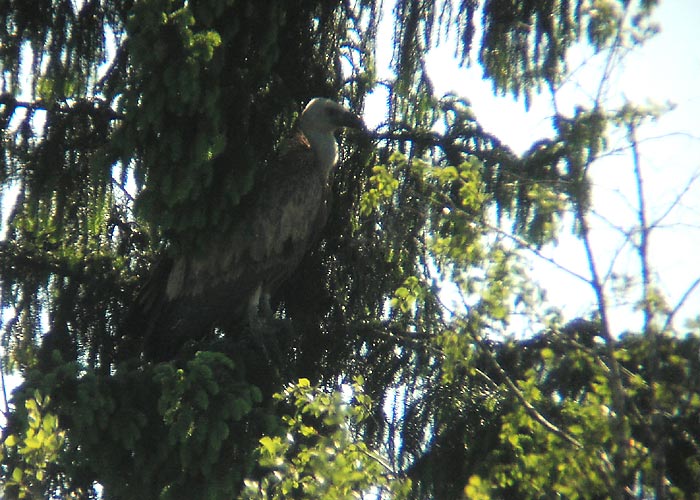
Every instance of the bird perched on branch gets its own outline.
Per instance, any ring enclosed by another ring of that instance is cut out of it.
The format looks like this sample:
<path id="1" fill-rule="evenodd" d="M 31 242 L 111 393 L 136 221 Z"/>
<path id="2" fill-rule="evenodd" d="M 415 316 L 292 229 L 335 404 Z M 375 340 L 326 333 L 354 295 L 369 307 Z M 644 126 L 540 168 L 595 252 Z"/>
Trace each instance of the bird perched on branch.
<path id="1" fill-rule="evenodd" d="M 272 316 L 269 298 L 292 274 L 317 241 L 328 217 L 328 201 L 333 170 L 338 160 L 338 147 L 334 133 L 342 127 L 364 128 L 360 118 L 334 101 L 324 98 L 314 98 L 308 104 L 299 118 L 297 134 L 282 145 L 278 159 L 269 165 L 248 196 L 249 202 L 242 208 L 231 231 L 205 246 L 205 251 L 193 256 L 179 256 L 156 268 L 152 278 L 139 295 L 136 308 L 146 335 L 145 354 L 148 359 L 162 359 L 167 346 L 180 339 L 197 338 L 217 327 L 224 328 L 242 324 L 252 325 Z"/>

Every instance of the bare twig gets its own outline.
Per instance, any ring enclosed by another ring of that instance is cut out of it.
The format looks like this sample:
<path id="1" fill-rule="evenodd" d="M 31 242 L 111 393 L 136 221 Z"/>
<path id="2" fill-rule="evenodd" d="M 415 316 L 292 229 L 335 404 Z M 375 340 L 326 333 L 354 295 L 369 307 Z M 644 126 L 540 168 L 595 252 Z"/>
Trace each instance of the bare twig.
<path id="1" fill-rule="evenodd" d="M 8 399 L 7 395 L 6 382 L 4 374 L 4 369 L 2 359 L 0 355 L 0 383 L 2 390 L 3 401 L 3 405 L 2 414 L 7 418 L 9 411 L 9 406 Z"/>
<path id="2" fill-rule="evenodd" d="M 611 496 L 615 498 L 624 498 L 623 491 L 626 483 L 625 472 L 625 465 L 628 454 L 629 443 L 625 426 L 625 403 L 626 397 L 620 371 L 620 367 L 616 357 L 614 340 L 610 330 L 610 325 L 608 317 L 608 306 L 603 283 L 600 277 L 595 256 L 590 239 L 590 230 L 584 210 L 579 204 L 576 209 L 576 216 L 581 228 L 582 240 L 588 261 L 591 278 L 590 282 L 596 296 L 597 308 L 601 323 L 601 336 L 604 340 L 610 370 L 608 377 L 611 392 L 613 412 L 612 420 L 613 424 L 612 433 L 618 443 L 613 455 L 613 472 L 615 479 L 615 484 Z"/>
<path id="3" fill-rule="evenodd" d="M 482 337 L 470 328 L 466 328 L 466 330 L 478 346 L 487 356 L 492 366 L 505 383 L 509 390 L 523 406 L 527 414 L 535 421 L 541 425 L 547 430 L 578 449 L 583 449 L 583 444 L 567 432 L 557 426 L 549 420 L 536 409 L 514 382 L 495 357 L 493 353 Z M 487 382 L 493 387 L 497 387 L 494 381 L 483 372 L 479 371 L 477 373 L 486 379 Z"/>
<path id="4" fill-rule="evenodd" d="M 622 38 L 625 31 L 625 21 L 630 10 L 630 5 L 628 3 L 618 21 L 618 23 L 615 38 L 610 46 L 608 56 L 606 59 L 605 66 L 596 95 L 594 107 L 597 109 L 599 108 L 604 94 L 606 85 L 609 81 L 612 73 L 617 65 L 616 63 L 619 59 L 618 55 L 623 47 Z"/>
<path id="5" fill-rule="evenodd" d="M 648 225 L 646 204 L 640 154 L 636 134 L 637 122 L 631 119 L 627 124 L 627 135 L 631 148 L 637 195 L 637 215 L 639 226 L 639 242 L 636 246 L 639 259 L 642 278 L 642 308 L 644 317 L 643 334 L 649 342 L 647 357 L 648 378 L 647 382 L 652 388 L 658 379 L 660 367 L 659 353 L 660 333 L 653 325 L 655 313 L 649 257 L 649 236 L 652 228 Z M 652 475 L 656 497 L 662 499 L 667 497 L 665 437 L 658 431 L 662 412 L 655 391 L 651 390 L 649 394 L 651 411 L 650 432 L 650 448 L 652 463 Z"/>
<path id="6" fill-rule="evenodd" d="M 630 121 L 627 126 L 628 130 L 628 139 L 631 145 L 632 156 L 637 196 L 637 214 L 639 226 L 639 242 L 636 246 L 639 255 L 642 278 L 642 293 L 644 321 L 643 330 L 646 336 L 652 335 L 651 323 L 653 319 L 654 311 L 652 310 L 651 297 L 651 282 L 649 258 L 648 253 L 650 228 L 647 222 L 647 213 L 646 204 L 641 166 L 641 161 L 640 154 L 636 137 L 636 126 L 634 121 Z"/>
<path id="7" fill-rule="evenodd" d="M 540 259 L 552 265 L 558 269 L 583 282 L 590 285 L 590 279 L 570 269 L 552 258 L 547 256 L 536 247 L 517 235 L 507 232 L 495 226 L 489 224 L 485 224 L 486 227 L 504 237 L 514 242 L 521 248 L 531 253 Z"/>
<path id="8" fill-rule="evenodd" d="M 661 330 L 661 333 L 668 331 L 672 323 L 675 316 L 678 312 L 683 306 L 689 297 L 700 285 L 700 277 L 698 277 L 686 290 L 674 307 L 672 311 L 667 314 L 666 320 Z"/>
<path id="9" fill-rule="evenodd" d="M 112 184 L 118 188 L 119 188 L 122 193 L 127 199 L 127 200 L 132 203 L 136 202 L 134 197 L 119 180 L 113 177 L 112 178 Z"/>
<path id="10" fill-rule="evenodd" d="M 656 219 L 650 224 L 649 229 L 654 229 L 660 227 L 661 223 L 665 218 L 669 216 L 672 211 L 676 208 L 685 197 L 692 187 L 700 178 L 700 168 L 693 173 L 688 181 L 680 192 L 666 210 Z"/>

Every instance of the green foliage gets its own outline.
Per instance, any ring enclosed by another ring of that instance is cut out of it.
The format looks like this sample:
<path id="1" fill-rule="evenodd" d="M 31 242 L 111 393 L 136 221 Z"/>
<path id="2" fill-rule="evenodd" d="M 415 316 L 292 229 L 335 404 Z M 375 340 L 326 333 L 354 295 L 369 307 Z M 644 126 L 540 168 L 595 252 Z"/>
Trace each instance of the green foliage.
<path id="1" fill-rule="evenodd" d="M 410 481 L 398 478 L 381 456 L 357 438 L 356 429 L 369 417 L 371 401 L 363 392 L 361 378 L 357 378 L 345 394 L 341 391 L 329 393 L 311 385 L 308 379 L 301 379 L 295 384 L 290 384 L 283 392 L 275 396 L 278 401 L 288 407 L 293 413 L 283 415 L 283 434 L 276 436 L 262 436 L 258 450 L 259 464 L 266 472 L 260 481 L 248 480 L 241 498 L 260 499 L 283 499 L 293 497 L 313 499 L 345 499 L 356 498 L 371 491 L 380 491 L 395 498 L 406 498 L 410 488 Z"/>
<path id="2" fill-rule="evenodd" d="M 374 66 L 381 2 L 261 2 L 225 0 L 43 1 L 2 4 L 0 123 L 0 179 L 4 196 L 17 192 L 0 248 L 4 365 L 21 372 L 25 381 L 14 393 L 3 440 L 2 478 L 15 495 L 93 498 L 99 482 L 106 498 L 355 498 L 364 494 L 395 498 L 486 498 L 601 497 L 627 486 L 650 498 L 658 469 L 672 495 L 692 497 L 700 483 L 697 322 L 690 322 L 686 339 L 666 334 L 657 320 L 648 331 L 615 339 L 599 320 L 564 323 L 557 315 L 539 311 L 543 300 L 515 246 L 538 246 L 556 239 L 568 214 L 585 215 L 590 205 L 589 165 L 605 151 L 611 127 L 637 125 L 656 112 L 628 106 L 607 112 L 601 102 L 553 117 L 553 134 L 519 156 L 482 128 L 467 99 L 452 95 L 436 97 L 424 72 L 426 51 L 438 43 L 452 43 L 463 64 L 479 63 L 497 92 L 529 96 L 563 82 L 568 48 L 582 41 L 596 50 L 635 45 L 655 29 L 647 18 L 654 1 L 433 2 L 428 0 L 396 1 L 392 66 L 396 77 L 381 83 L 388 93 L 389 121 L 367 137 L 352 136 L 343 141 L 343 161 L 335 173 L 330 217 L 319 244 L 273 300 L 281 320 L 257 336 L 248 328 L 211 329 L 203 338 L 184 339 L 176 358 L 153 364 L 141 356 L 148 329 L 121 327 L 141 285 L 159 274 L 159 255 L 195 255 L 236 221 L 305 102 L 317 95 L 339 98 L 358 111 L 376 84 Z M 652 286 L 639 303 L 657 319 L 669 311 Z M 535 318 L 539 333 L 523 331 L 519 317 Z M 454 303 L 448 304 L 440 288 L 454 290 Z M 339 381 L 355 380 L 339 392 Z"/>
<path id="3" fill-rule="evenodd" d="M 246 381 L 231 359 L 221 353 L 199 352 L 181 368 L 169 363 L 144 368 L 138 372 L 122 365 L 109 377 L 82 370 L 74 363 L 61 363 L 56 351 L 55 368 L 50 372 L 30 371 L 20 393 L 15 394 L 16 401 L 24 400 L 29 412 L 28 421 L 32 425 L 33 386 L 51 394 L 51 417 L 43 416 L 43 426 L 53 425 L 62 446 L 51 455 L 49 468 L 44 470 L 45 481 L 34 488 L 32 495 L 40 491 L 57 491 L 64 495 L 87 495 L 96 480 L 111 494 L 127 497 L 144 496 L 148 498 L 227 498 L 237 489 L 254 464 L 253 456 L 240 456 L 241 450 L 256 446 L 257 434 L 275 428 L 275 417 L 260 409 L 261 395 L 259 389 Z M 25 479 L 31 467 L 19 464 L 12 467 L 23 469 Z M 134 475 L 129 482 L 122 479 L 128 474 Z M 48 406 L 49 398 L 44 396 L 43 405 Z M 11 478 L 12 470 L 6 470 L 6 476 Z"/>
<path id="4" fill-rule="evenodd" d="M 608 367 L 603 363 L 602 345 L 596 345 L 588 335 L 596 326 L 582 322 L 573 322 L 560 332 L 536 337 L 525 342 L 502 345 L 496 350 L 499 362 L 517 382 L 518 387 L 528 402 L 536 407 L 564 433 L 558 434 L 547 428 L 521 403 L 501 407 L 499 443 L 482 465 L 484 472 L 471 476 L 465 487 L 466 495 L 481 498 L 509 496 L 525 498 L 539 498 L 562 494 L 572 498 L 594 498 L 608 495 L 615 482 L 616 468 L 623 468 L 624 477 L 653 477 L 653 466 L 650 452 L 654 437 L 643 429 L 650 429 L 649 398 L 646 368 L 640 369 L 639 361 L 647 355 L 640 336 L 630 336 L 621 340 L 616 348 L 625 361 L 628 412 L 622 441 L 614 433 L 612 401 Z M 676 360 L 679 370 L 672 375 L 666 371 L 659 379 L 659 386 L 665 387 L 664 392 L 677 387 L 676 399 L 665 399 L 663 412 L 673 421 L 676 417 L 670 416 L 698 412 L 682 401 L 696 398 L 697 384 L 691 380 L 687 363 L 695 364 L 691 356 L 668 355 Z M 671 490 L 673 497 L 688 496 L 698 479 L 694 472 L 696 456 L 691 452 L 672 460 L 689 475 L 675 483 Z M 662 344 L 678 353 L 689 347 L 686 342 L 697 344 L 697 339 L 677 340 L 665 338 Z M 625 443 L 625 463 L 615 465 L 612 461 L 619 443 Z M 677 450 L 683 449 L 685 438 L 670 432 L 667 437 L 672 439 Z M 653 491 L 646 479 L 637 486 L 646 492 Z"/>
<path id="5" fill-rule="evenodd" d="M 161 388 L 158 403 L 158 412 L 163 418 L 163 422 L 168 430 L 168 446 L 178 453 L 181 468 L 184 473 L 192 469 L 206 476 L 210 476 L 214 467 L 220 459 L 221 447 L 230 436 L 230 422 L 239 422 L 250 414 L 254 406 L 260 402 L 261 396 L 257 388 L 246 384 L 235 377 L 234 364 L 230 359 L 220 353 L 198 352 L 193 360 L 189 361 L 185 369 L 176 369 L 170 364 L 159 365 L 156 369 L 154 375 L 155 380 Z"/>
<path id="6" fill-rule="evenodd" d="M 416 303 L 416 301 L 424 296 L 426 292 L 424 288 L 417 277 L 407 277 L 402 286 L 396 289 L 390 303 L 392 307 L 400 310 L 401 312 L 406 313 L 412 310 Z"/>
<path id="7" fill-rule="evenodd" d="M 27 415 L 27 426 L 20 435 L 12 434 L 5 437 L 2 449 L 2 462 L 7 468 L 10 463 L 14 464 L 5 482 L 5 494 L 18 498 L 33 498 L 37 495 L 41 495 L 46 489 L 48 478 L 47 472 L 50 467 L 58 458 L 65 441 L 65 431 L 61 430 L 57 416 L 47 411 L 50 401 L 48 397 L 42 397 L 39 392 L 35 391 L 33 398 L 25 400 L 25 407 Z"/>
<path id="8" fill-rule="evenodd" d="M 364 193 L 360 201 L 360 214 L 367 217 L 373 210 L 377 208 L 381 200 L 390 198 L 400 183 L 396 178 L 392 176 L 386 166 L 378 165 L 372 168 L 373 174 L 369 180 L 373 187 Z M 394 156 L 390 160 L 396 161 Z"/>
<path id="9" fill-rule="evenodd" d="M 536 422 L 521 408 L 517 408 L 504 418 L 501 434 L 501 442 L 505 445 L 504 454 L 516 457 L 516 465 L 496 467 L 492 473 L 498 489 L 515 489 L 523 497 L 547 496 L 559 493 L 571 497 L 584 491 L 593 496 L 606 494 L 614 482 L 612 475 L 613 470 L 606 458 L 615 445 L 611 430 L 610 392 L 606 378 L 591 356 L 575 351 L 563 358 L 555 359 L 550 350 L 542 349 L 543 364 L 537 369 L 541 373 L 556 370 L 558 365 L 563 362 L 587 371 L 592 380 L 590 389 L 572 401 L 557 393 L 543 394 L 538 372 L 532 369 L 524 374 L 524 379 L 518 383 L 528 401 L 539 407 L 547 405 L 549 412 L 560 416 L 557 420 L 571 436 L 586 444 L 579 448 L 563 441 Z M 628 459 L 638 468 L 647 451 L 642 446 Z M 553 402 L 545 400 L 549 396 Z"/>

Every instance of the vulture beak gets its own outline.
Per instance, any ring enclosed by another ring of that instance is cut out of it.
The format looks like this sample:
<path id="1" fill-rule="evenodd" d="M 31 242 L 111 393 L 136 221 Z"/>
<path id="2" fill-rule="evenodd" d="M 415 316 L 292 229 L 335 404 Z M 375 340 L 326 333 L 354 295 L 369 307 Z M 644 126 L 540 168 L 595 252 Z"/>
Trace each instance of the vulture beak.
<path id="1" fill-rule="evenodd" d="M 342 127 L 364 130 L 366 129 L 365 125 L 360 117 L 349 111 L 346 111 L 337 118 L 339 118 L 338 125 Z"/>

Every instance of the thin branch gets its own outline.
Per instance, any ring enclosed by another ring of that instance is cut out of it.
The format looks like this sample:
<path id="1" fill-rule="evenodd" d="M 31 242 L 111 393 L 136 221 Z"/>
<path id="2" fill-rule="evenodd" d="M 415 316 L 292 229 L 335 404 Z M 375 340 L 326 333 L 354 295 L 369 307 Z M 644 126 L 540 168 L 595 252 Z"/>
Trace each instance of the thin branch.
<path id="1" fill-rule="evenodd" d="M 479 347 L 487 356 L 495 370 L 506 384 L 508 388 L 523 406 L 530 417 L 541 425 L 546 429 L 578 449 L 583 449 L 582 443 L 568 433 L 551 422 L 534 407 L 527 399 L 500 364 L 489 347 L 484 341 L 482 337 L 472 330 L 467 328 L 469 334 Z M 476 372 L 487 380 L 492 387 L 498 387 L 492 379 L 486 374 L 479 370 Z M 450 310 L 438 297 L 439 303 L 449 311 Z"/>
<path id="2" fill-rule="evenodd" d="M 648 253 L 650 228 L 647 221 L 647 215 L 646 202 L 644 191 L 643 178 L 641 168 L 641 159 L 636 136 L 636 126 L 633 120 L 627 125 L 628 131 L 628 137 L 631 147 L 635 181 L 637 197 L 637 214 L 639 225 L 640 240 L 637 246 L 640 263 L 642 278 L 643 309 L 644 319 L 643 331 L 647 336 L 652 334 L 651 329 L 651 323 L 653 319 L 653 314 L 651 302 L 651 282 L 649 258 Z"/>
<path id="3" fill-rule="evenodd" d="M 485 227 L 509 239 L 515 243 L 521 248 L 531 253 L 540 259 L 545 261 L 573 277 L 587 284 L 591 285 L 591 280 L 588 278 L 568 268 L 554 259 L 545 255 L 538 249 L 519 236 L 507 232 L 495 226 L 489 224 L 485 224 Z"/>
<path id="4" fill-rule="evenodd" d="M 700 168 L 692 174 L 690 178 L 681 191 L 663 214 L 662 214 L 650 224 L 649 228 L 650 230 L 659 227 L 662 221 L 679 205 L 681 201 L 687 194 L 695 183 L 700 177 Z"/>
<path id="5" fill-rule="evenodd" d="M 505 383 L 510 391 L 523 406 L 526 412 L 533 420 L 537 422 L 550 432 L 559 437 L 566 442 L 579 449 L 583 449 L 583 444 L 571 435 L 551 422 L 534 407 L 528 400 L 521 390 L 516 385 L 508 374 L 502 367 L 482 338 L 477 334 L 467 329 L 470 333 L 470 335 L 481 349 L 486 353 L 493 367 Z"/>
<path id="6" fill-rule="evenodd" d="M 64 114 L 73 113 L 84 112 L 90 115 L 105 118 L 109 120 L 123 120 L 125 115 L 117 112 L 110 108 L 105 102 L 98 100 L 81 99 L 77 100 L 72 104 L 66 104 L 62 105 L 56 102 L 46 102 L 40 99 L 35 101 L 23 101 L 17 100 L 12 94 L 4 93 L 0 95 L 0 105 L 5 106 L 7 110 L 13 111 L 16 108 L 23 108 L 32 111 L 40 111 L 64 113 Z"/>
<path id="7" fill-rule="evenodd" d="M 134 197 L 119 180 L 113 177 L 112 178 L 112 184 L 118 188 L 119 188 L 122 193 L 127 199 L 127 200 L 132 203 L 136 202 Z"/>
<path id="8" fill-rule="evenodd" d="M 2 359 L 0 355 L 0 383 L 2 390 L 3 402 L 4 406 L 3 407 L 2 414 L 7 418 L 9 411 L 9 406 L 6 387 L 6 382 L 4 373 L 4 369 Z"/>
<path id="9" fill-rule="evenodd" d="M 618 59 L 618 53 L 623 46 L 622 42 L 622 38 L 624 30 L 625 21 L 630 11 L 630 4 L 627 4 L 622 14 L 619 18 L 615 38 L 610 47 L 609 53 L 607 58 L 594 103 L 594 108 L 599 110 L 605 87 L 609 80 L 612 73 L 617 66 L 615 63 Z"/>
<path id="10" fill-rule="evenodd" d="M 683 306 L 689 297 L 700 285 L 700 276 L 688 287 L 675 306 L 671 312 L 667 316 L 666 320 L 662 329 L 661 330 L 662 333 L 667 331 L 670 327 L 675 316 L 678 312 Z"/>
<path id="11" fill-rule="evenodd" d="M 358 447 L 359 450 L 369 458 L 375 461 L 385 469 L 391 476 L 395 477 L 399 477 L 399 475 L 393 468 L 393 467 L 377 454 L 370 451 L 362 447 Z"/>
<path id="12" fill-rule="evenodd" d="M 633 119 L 627 123 L 627 137 L 631 147 L 635 181 L 637 194 L 637 211 L 640 239 L 636 246 L 639 259 L 642 277 L 642 306 L 644 317 L 643 334 L 649 342 L 650 346 L 647 358 L 649 384 L 653 386 L 658 381 L 660 366 L 659 353 L 660 334 L 652 324 L 656 310 L 652 303 L 652 288 L 651 269 L 649 261 L 649 237 L 651 229 L 647 220 L 646 202 L 641 164 L 641 157 L 636 136 L 637 122 Z M 652 390 L 650 394 L 650 404 L 651 411 L 650 430 L 651 442 L 649 447 L 651 456 L 654 488 L 657 498 L 665 498 L 667 493 L 666 482 L 666 447 L 664 438 L 657 432 L 662 410 L 656 395 L 656 391 Z"/>
<path id="13" fill-rule="evenodd" d="M 591 284 L 589 279 L 582 275 L 572 270 L 561 264 L 554 259 L 545 255 L 538 249 L 524 239 L 514 234 L 505 231 L 498 227 L 488 223 L 482 220 L 483 225 L 490 230 L 512 241 L 521 248 L 526 250 L 541 259 L 549 263 L 564 272 L 582 281 L 587 284 Z M 463 209 L 455 204 L 451 198 L 442 192 L 435 192 L 434 195 L 438 195 L 443 203 L 451 210 L 464 213 Z"/>
<path id="14" fill-rule="evenodd" d="M 617 247 L 610 259 L 610 263 L 609 264 L 602 282 L 604 284 L 609 282 L 614 271 L 614 269 L 618 259 L 627 245 L 631 243 L 634 246 L 631 239 L 631 232 L 621 227 L 614 224 L 606 217 L 595 210 L 591 210 L 591 214 L 595 216 L 606 224 L 610 228 L 619 233 L 623 238 L 622 244 Z"/>
<path id="15" fill-rule="evenodd" d="M 625 390 L 621 379 L 620 366 L 616 358 L 615 345 L 610 329 L 607 300 L 599 273 L 590 239 L 590 228 L 583 208 L 579 204 L 576 209 L 576 217 L 581 227 L 581 235 L 588 262 L 591 278 L 590 282 L 596 296 L 598 312 L 600 316 L 601 326 L 601 335 L 604 340 L 610 369 L 609 378 L 614 414 L 613 419 L 613 434 L 617 440 L 617 449 L 614 454 L 613 460 L 616 488 L 624 488 L 625 482 L 624 471 L 629 443 L 625 429 Z M 614 491 L 616 498 L 623 498 L 619 491 Z"/>

